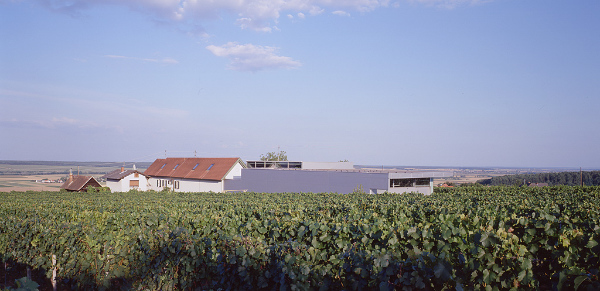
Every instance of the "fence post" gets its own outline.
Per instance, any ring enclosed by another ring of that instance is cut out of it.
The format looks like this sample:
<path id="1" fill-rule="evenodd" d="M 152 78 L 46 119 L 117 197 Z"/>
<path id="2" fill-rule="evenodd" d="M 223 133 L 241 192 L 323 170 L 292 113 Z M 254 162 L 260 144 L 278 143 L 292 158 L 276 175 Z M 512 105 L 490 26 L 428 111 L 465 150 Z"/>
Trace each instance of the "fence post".
<path id="1" fill-rule="evenodd" d="M 57 291 L 57 285 L 56 278 L 57 270 L 56 261 L 56 257 L 53 253 L 52 258 L 52 263 L 53 267 L 51 283 L 52 283 L 53 291 Z"/>

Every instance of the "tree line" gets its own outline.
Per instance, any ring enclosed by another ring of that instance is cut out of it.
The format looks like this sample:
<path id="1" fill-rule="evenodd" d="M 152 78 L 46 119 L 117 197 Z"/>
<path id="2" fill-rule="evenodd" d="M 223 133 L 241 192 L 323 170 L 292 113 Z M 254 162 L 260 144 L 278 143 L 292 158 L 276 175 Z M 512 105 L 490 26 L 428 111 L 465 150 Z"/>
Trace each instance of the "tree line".
<path id="1" fill-rule="evenodd" d="M 498 186 L 501 185 L 512 185 L 517 186 L 526 185 L 530 183 L 546 183 L 550 186 L 560 185 L 577 186 L 582 184 L 586 186 L 596 186 L 600 185 L 600 171 L 584 171 L 582 172 L 568 172 L 548 173 L 526 174 L 520 174 L 500 176 L 488 179 L 478 180 L 477 183 L 484 185 Z"/>

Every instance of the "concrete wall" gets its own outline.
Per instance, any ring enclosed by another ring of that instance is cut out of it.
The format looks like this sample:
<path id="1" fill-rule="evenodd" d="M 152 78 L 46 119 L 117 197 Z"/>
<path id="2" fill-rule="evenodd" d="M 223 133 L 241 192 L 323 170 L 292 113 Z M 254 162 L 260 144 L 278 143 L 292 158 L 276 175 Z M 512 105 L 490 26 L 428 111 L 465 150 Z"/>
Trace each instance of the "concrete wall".
<path id="1" fill-rule="evenodd" d="M 415 192 L 422 193 L 426 195 L 429 195 L 433 193 L 433 178 L 429 178 L 429 183 L 426 185 L 422 185 L 411 187 L 389 187 L 389 183 L 388 186 L 388 192 L 393 193 L 404 193 Z M 392 175 L 395 177 L 389 179 L 398 179 L 398 175 Z M 424 178 L 423 176 L 419 176 L 419 178 Z M 392 176 L 391 174 L 395 174 L 396 173 L 391 173 L 390 176 Z M 406 179 L 408 178 L 404 177 L 402 178 Z"/>
<path id="2" fill-rule="evenodd" d="M 388 192 L 393 193 L 405 193 L 416 192 L 428 195 L 432 194 L 432 189 L 428 186 L 418 186 L 416 187 L 405 187 L 389 188 Z"/>

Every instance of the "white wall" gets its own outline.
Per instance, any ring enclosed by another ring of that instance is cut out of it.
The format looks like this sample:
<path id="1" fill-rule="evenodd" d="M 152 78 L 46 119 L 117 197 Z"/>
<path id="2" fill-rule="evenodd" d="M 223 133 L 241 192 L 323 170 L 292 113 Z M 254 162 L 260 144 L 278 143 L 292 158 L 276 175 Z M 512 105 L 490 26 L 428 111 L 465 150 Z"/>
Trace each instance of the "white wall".
<path id="1" fill-rule="evenodd" d="M 121 184 L 120 181 L 114 180 L 107 180 L 106 182 L 106 186 L 110 188 L 111 192 L 122 192 L 121 188 Z"/>
<path id="2" fill-rule="evenodd" d="M 171 189 L 176 192 L 223 192 L 223 183 L 220 181 L 203 180 L 187 179 L 173 178 L 161 177 L 152 177 L 149 179 L 150 189 L 156 191 L 161 191 L 165 186 Z M 157 186 L 159 185 L 165 185 L 163 186 Z M 157 181 L 161 181 L 160 183 Z"/>
<path id="3" fill-rule="evenodd" d="M 138 177 L 135 177 L 134 173 L 129 175 L 118 181 L 116 180 L 107 180 L 106 185 L 108 187 L 111 189 L 111 192 L 126 192 L 133 189 L 141 191 L 148 191 L 148 182 L 147 178 L 143 175 L 139 174 Z M 130 181 L 137 180 L 139 181 L 139 187 L 130 187 Z"/>
<path id="4" fill-rule="evenodd" d="M 240 163 L 236 163 L 230 171 L 226 176 L 225 179 L 232 179 L 241 177 L 241 171 L 243 167 Z"/>

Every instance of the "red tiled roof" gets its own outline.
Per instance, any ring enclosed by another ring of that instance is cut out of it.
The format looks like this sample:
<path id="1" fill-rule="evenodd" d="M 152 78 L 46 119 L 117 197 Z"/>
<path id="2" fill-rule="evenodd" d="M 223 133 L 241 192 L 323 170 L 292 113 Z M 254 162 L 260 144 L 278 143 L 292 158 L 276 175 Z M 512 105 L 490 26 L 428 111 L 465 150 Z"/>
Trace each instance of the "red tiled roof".
<path id="1" fill-rule="evenodd" d="M 239 158 L 167 158 L 165 159 L 158 159 L 145 170 L 144 175 L 152 176 L 178 178 L 202 180 L 209 180 L 220 181 L 224 179 L 227 174 L 237 162 L 242 163 Z"/>
<path id="2" fill-rule="evenodd" d="M 86 189 L 82 189 L 87 185 L 97 187 L 101 187 L 100 183 L 96 181 L 94 177 L 92 176 L 84 176 L 74 175 L 72 179 L 70 178 L 67 179 L 60 188 L 65 189 L 69 191 L 79 191 L 84 190 Z"/>

